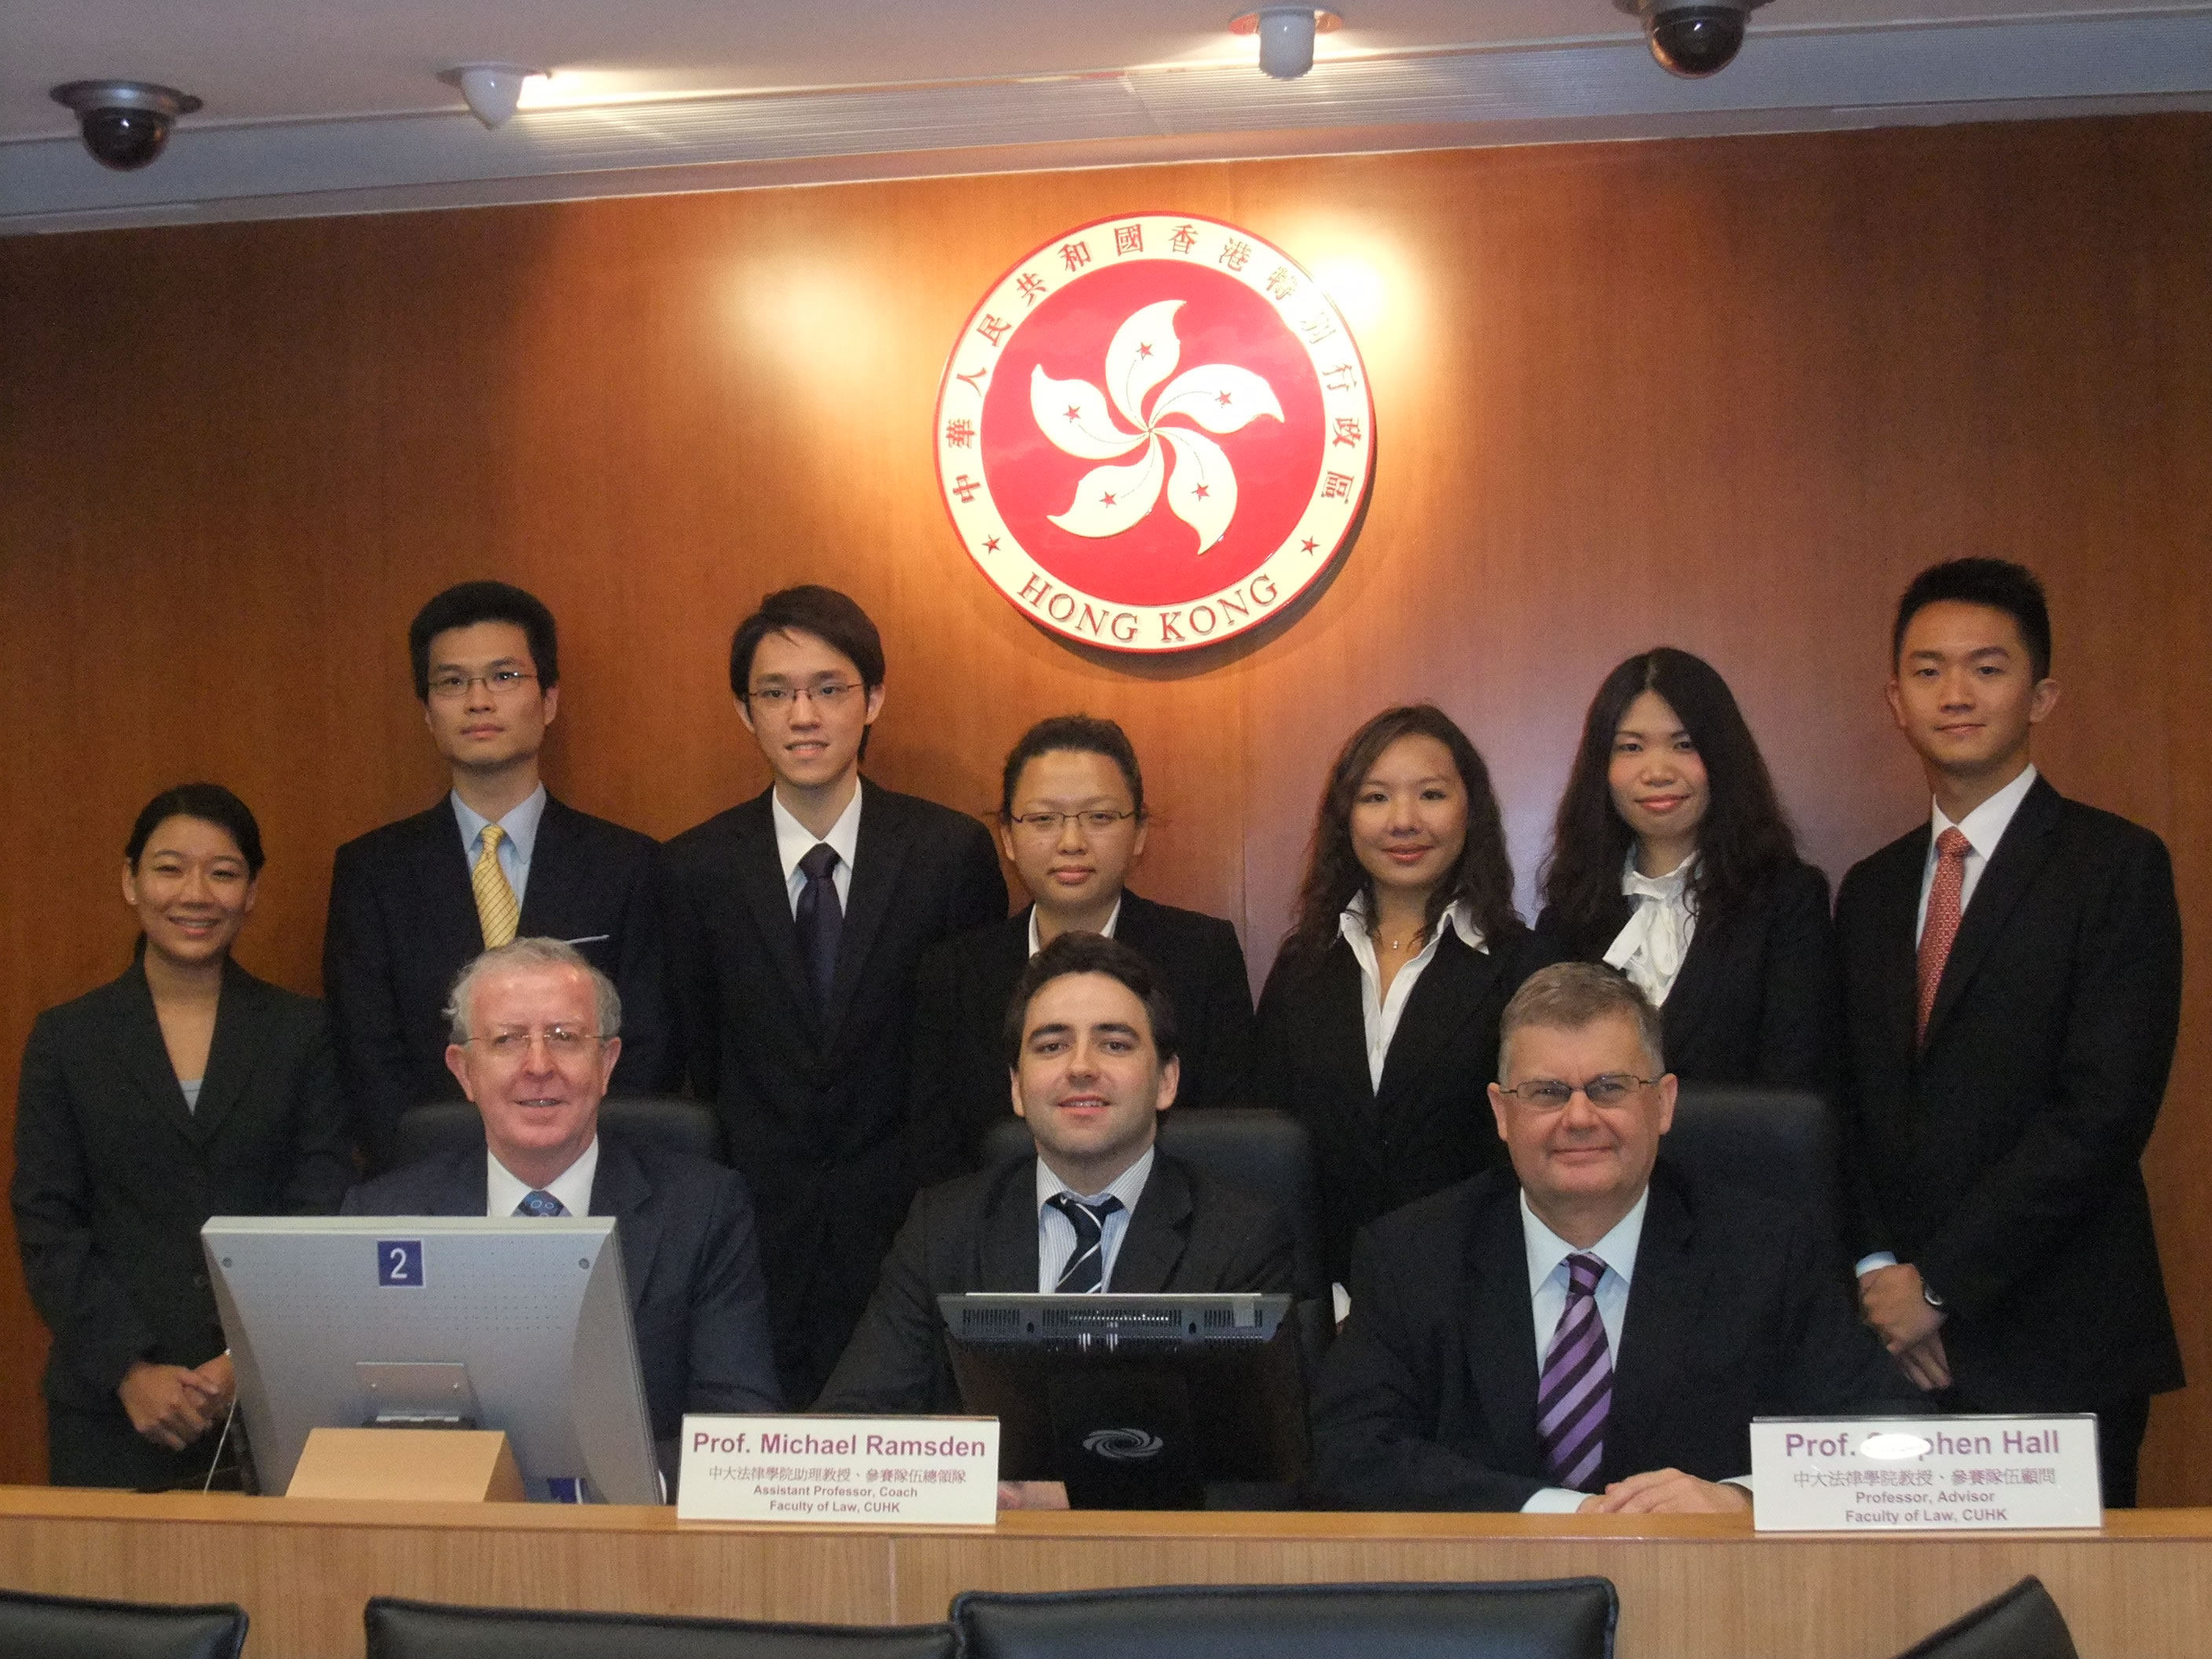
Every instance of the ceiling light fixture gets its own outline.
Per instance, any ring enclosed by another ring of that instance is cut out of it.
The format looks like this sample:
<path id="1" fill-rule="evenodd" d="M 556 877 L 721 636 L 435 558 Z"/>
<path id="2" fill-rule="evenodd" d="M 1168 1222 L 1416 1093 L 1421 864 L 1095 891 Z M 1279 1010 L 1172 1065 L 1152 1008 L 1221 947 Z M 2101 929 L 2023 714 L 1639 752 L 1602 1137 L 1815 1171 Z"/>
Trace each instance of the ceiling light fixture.
<path id="1" fill-rule="evenodd" d="M 1701 78 L 1717 73 L 1734 60 L 1744 40 L 1749 12 L 1769 0 L 1613 0 L 1617 9 L 1640 19 L 1653 57 L 1668 73 L 1686 78 Z"/>
<path id="2" fill-rule="evenodd" d="M 525 82 L 534 76 L 544 76 L 548 71 L 508 63 L 483 63 L 458 65 L 439 72 L 438 80 L 459 89 L 470 110 L 486 129 L 497 129 L 514 115 Z"/>
<path id="3" fill-rule="evenodd" d="M 1316 33 L 1333 32 L 1342 26 L 1341 15 L 1333 11 L 1306 7 L 1271 6 L 1233 17 L 1230 27 L 1232 34 L 1259 36 L 1259 67 L 1273 79 L 1295 79 L 1305 74 L 1312 66 Z"/>
<path id="4" fill-rule="evenodd" d="M 132 171 L 148 166 L 163 151 L 177 118 L 201 109 L 200 98 L 163 85 L 120 79 L 100 79 L 71 82 L 51 88 L 50 96 L 77 114 L 84 145 L 97 161 L 113 171 Z"/>

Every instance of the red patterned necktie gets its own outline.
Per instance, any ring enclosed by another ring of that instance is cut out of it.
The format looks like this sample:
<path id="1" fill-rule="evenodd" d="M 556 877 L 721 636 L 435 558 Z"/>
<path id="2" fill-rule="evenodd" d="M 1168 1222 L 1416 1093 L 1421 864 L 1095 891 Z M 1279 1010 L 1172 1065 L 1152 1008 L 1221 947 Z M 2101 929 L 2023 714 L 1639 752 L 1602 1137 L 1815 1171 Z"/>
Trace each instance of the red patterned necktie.
<path id="1" fill-rule="evenodd" d="M 1936 840 L 1938 860 L 1929 889 L 1926 913 L 1917 953 L 1917 1042 L 1924 1044 L 1929 1018 L 1948 958 L 1960 924 L 1966 857 L 1973 850 L 1971 842 L 1959 829 L 1948 827 Z"/>

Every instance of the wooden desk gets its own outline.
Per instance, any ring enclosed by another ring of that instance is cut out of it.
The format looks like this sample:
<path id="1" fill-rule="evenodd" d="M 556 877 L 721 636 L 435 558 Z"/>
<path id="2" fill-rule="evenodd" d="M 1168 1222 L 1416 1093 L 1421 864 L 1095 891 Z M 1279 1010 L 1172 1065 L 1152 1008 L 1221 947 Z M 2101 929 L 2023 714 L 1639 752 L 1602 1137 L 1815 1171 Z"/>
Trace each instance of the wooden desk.
<path id="1" fill-rule="evenodd" d="M 1695 1659 L 1725 1655 L 1881 1659 L 2030 1571 L 2044 1578 L 2066 1613 L 2085 1659 L 2195 1659 L 2212 1648 L 2212 1510 L 2113 1513 L 2102 1534 L 1990 1534 L 1900 1540 L 1757 1538 L 1745 1519 L 1483 1516 L 1023 1514 L 979 1530 L 763 1528 L 678 1523 L 669 1510 L 350 1503 L 0 1488 L 0 1586 L 161 1601 L 238 1601 L 252 1613 L 251 1659 L 356 1659 L 362 1650 L 361 1607 L 375 1593 L 463 1603 L 571 1607 L 836 1622 L 923 1622 L 940 1618 L 961 1589 L 1036 1589 L 1162 1583 L 1498 1579 L 1603 1574 L 1620 1588 L 1621 1659 Z"/>

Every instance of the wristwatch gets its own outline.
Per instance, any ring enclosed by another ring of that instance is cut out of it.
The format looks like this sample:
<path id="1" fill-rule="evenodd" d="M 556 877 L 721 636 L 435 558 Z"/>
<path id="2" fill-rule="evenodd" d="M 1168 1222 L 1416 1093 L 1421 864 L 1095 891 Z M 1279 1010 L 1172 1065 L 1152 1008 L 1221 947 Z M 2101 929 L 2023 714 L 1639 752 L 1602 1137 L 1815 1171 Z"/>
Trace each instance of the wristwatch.
<path id="1" fill-rule="evenodd" d="M 1932 1309 L 1942 1310 L 1945 1306 L 1945 1302 L 1923 1278 L 1923 1297 L 1925 1304 Z"/>

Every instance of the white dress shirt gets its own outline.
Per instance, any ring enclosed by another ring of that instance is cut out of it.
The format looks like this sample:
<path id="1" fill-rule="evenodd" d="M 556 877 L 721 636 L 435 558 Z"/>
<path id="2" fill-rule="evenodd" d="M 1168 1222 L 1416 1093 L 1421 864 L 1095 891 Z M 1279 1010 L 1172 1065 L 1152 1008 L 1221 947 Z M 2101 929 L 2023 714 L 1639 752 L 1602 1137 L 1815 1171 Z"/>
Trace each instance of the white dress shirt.
<path id="1" fill-rule="evenodd" d="M 1656 1006 L 1662 1006 L 1681 967 L 1694 933 L 1696 912 L 1687 884 L 1697 860 L 1693 852 L 1672 872 L 1658 878 L 1643 876 L 1635 867 L 1636 849 L 1632 846 L 1624 869 L 1620 890 L 1635 904 L 1630 919 L 1606 951 L 1603 961 L 1624 973 Z"/>
<path id="2" fill-rule="evenodd" d="M 532 1187 L 510 1172 L 488 1149 L 486 1156 L 487 1175 L 487 1217 L 513 1217 L 524 1199 L 533 1190 L 543 1190 L 561 1202 L 570 1216 L 588 1216 L 591 1194 L 600 1152 L 596 1134 L 586 1149 L 567 1170 L 541 1189 Z"/>
<path id="3" fill-rule="evenodd" d="M 1480 928 L 1470 919 L 1462 901 L 1453 900 L 1419 953 L 1400 968 L 1386 994 L 1381 991 L 1379 965 L 1370 930 L 1365 896 L 1359 893 L 1340 914 L 1340 931 L 1352 951 L 1362 975 L 1362 1011 L 1371 1089 L 1378 1091 L 1390 1043 L 1417 981 L 1436 955 L 1447 924 L 1471 950 L 1488 951 Z"/>
<path id="4" fill-rule="evenodd" d="M 179 1085 L 189 1112 L 196 1114 L 198 1101 L 204 1086 L 204 1078 L 179 1081 Z"/>
<path id="5" fill-rule="evenodd" d="M 849 908 L 849 893 L 866 785 L 857 783 L 854 796 L 826 836 L 817 837 L 793 815 L 777 795 L 771 792 L 771 811 L 780 862 L 786 878 L 787 896 L 794 915 L 807 878 L 799 865 L 817 842 L 827 842 L 839 856 L 831 877 L 842 914 Z"/>
<path id="6" fill-rule="evenodd" d="M 1042 947 L 1036 910 L 1034 901 L 1029 911 L 1028 927 L 1028 951 L 1030 957 L 1036 956 Z M 1115 938 L 1122 900 L 1117 896 L 1115 903 L 1100 932 L 1101 937 Z"/>
<path id="7" fill-rule="evenodd" d="M 542 783 L 497 822 L 505 833 L 497 851 L 497 860 L 520 908 L 525 898 L 535 840 L 547 802 L 547 791 Z M 449 795 L 458 822 L 465 853 L 471 871 L 482 854 L 483 831 L 491 821 L 468 806 L 456 790 Z"/>
<path id="8" fill-rule="evenodd" d="M 1120 1200 L 1121 1208 L 1101 1220 L 1101 1288 L 1109 1289 L 1119 1248 L 1154 1163 L 1157 1148 L 1152 1147 L 1101 1193 L 1078 1194 L 1054 1175 L 1041 1157 L 1036 1160 L 1035 1187 L 1038 1216 L 1039 1292 L 1052 1293 L 1076 1248 L 1074 1224 L 1048 1200 L 1064 1192 L 1093 1206 L 1109 1194 Z"/>

